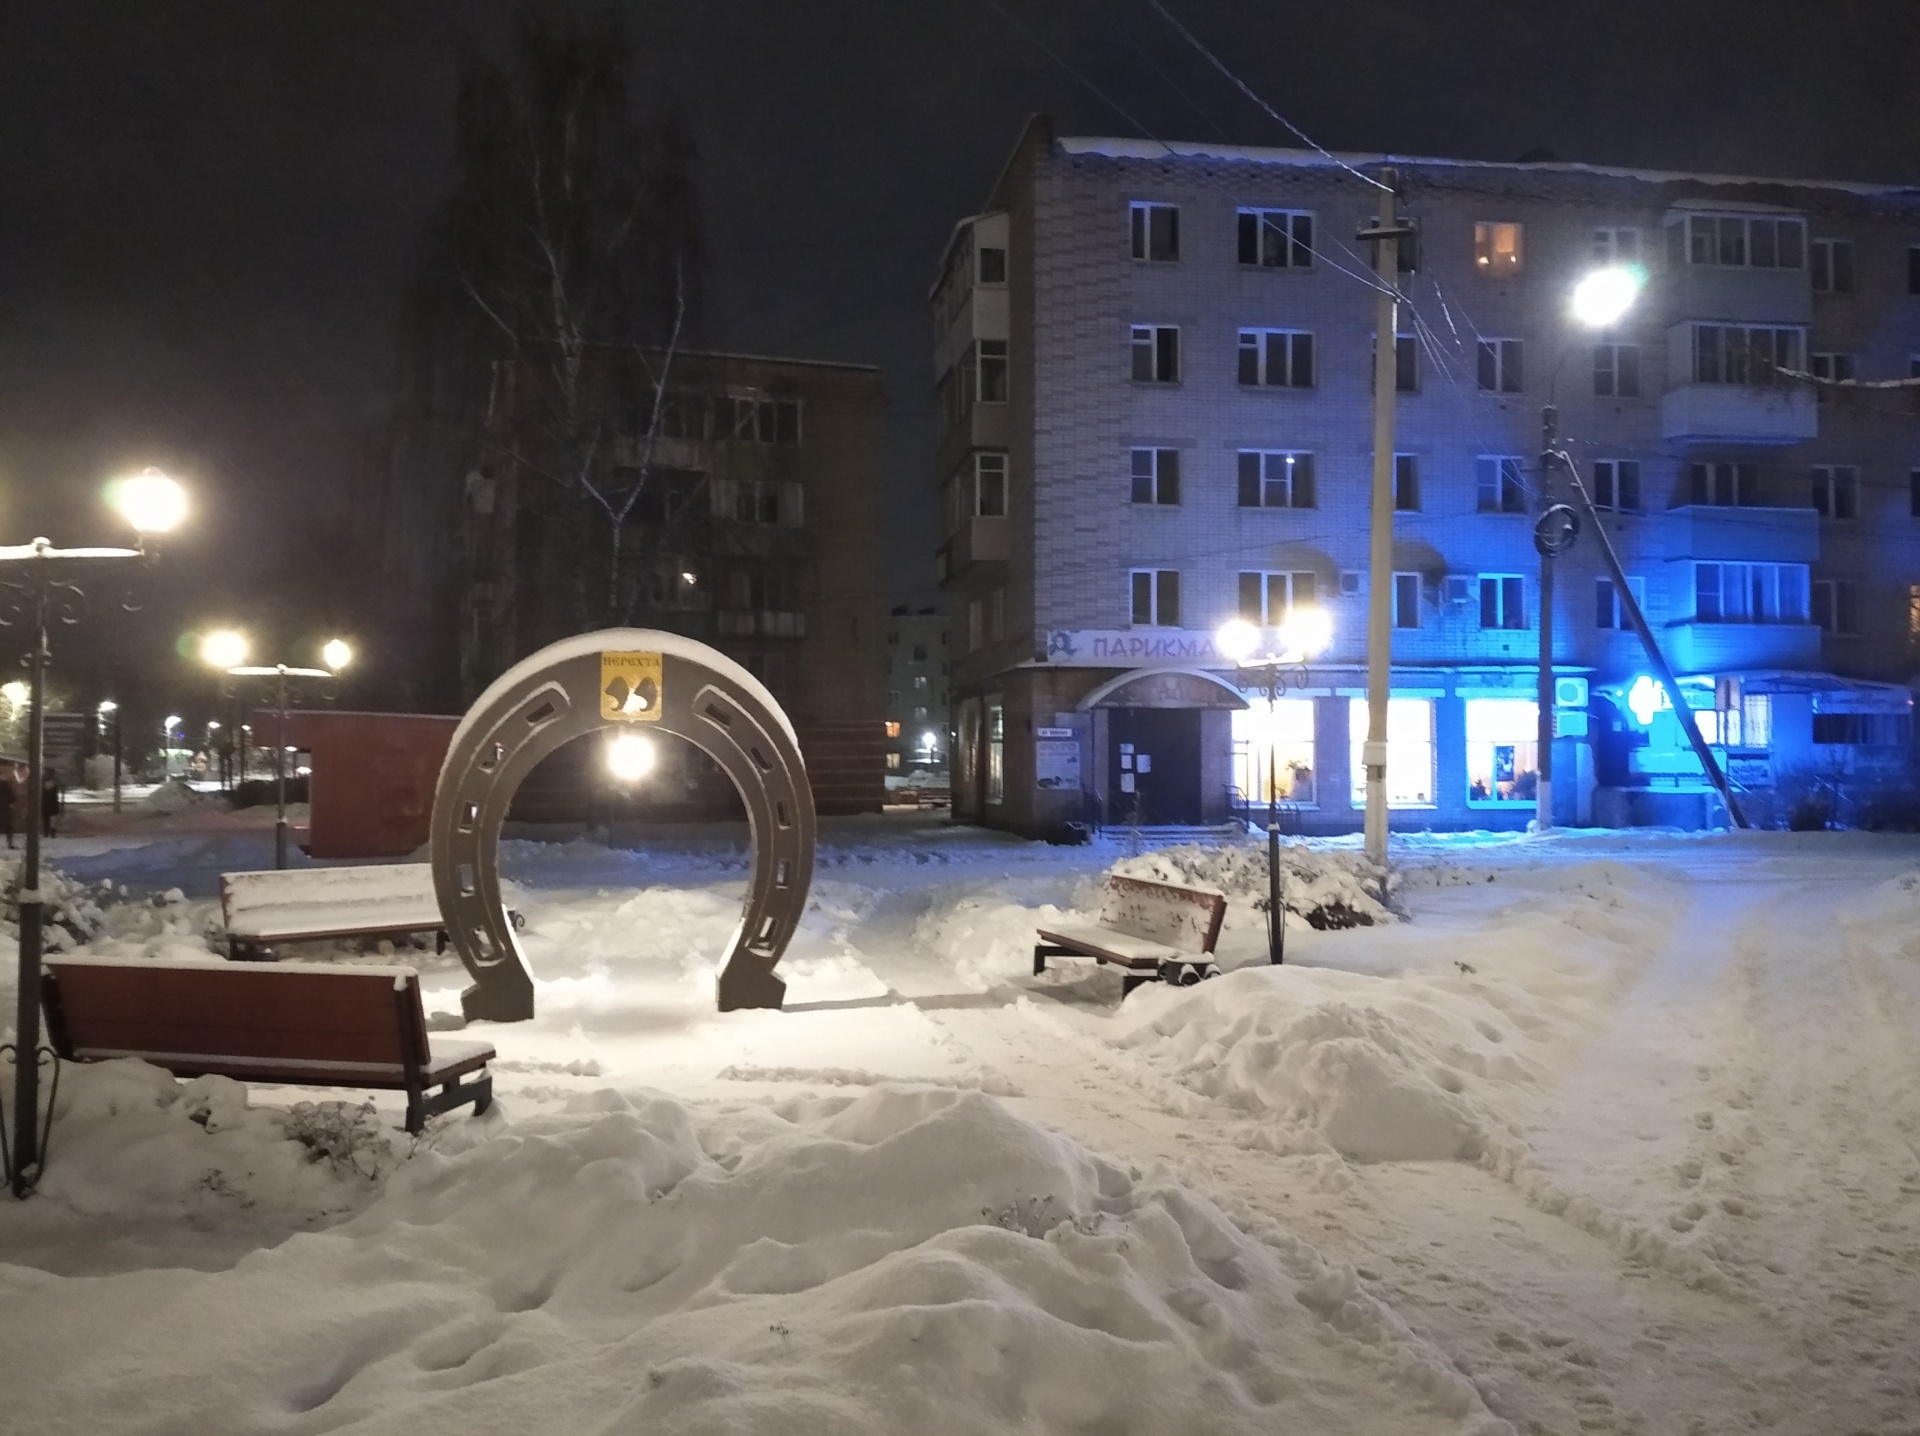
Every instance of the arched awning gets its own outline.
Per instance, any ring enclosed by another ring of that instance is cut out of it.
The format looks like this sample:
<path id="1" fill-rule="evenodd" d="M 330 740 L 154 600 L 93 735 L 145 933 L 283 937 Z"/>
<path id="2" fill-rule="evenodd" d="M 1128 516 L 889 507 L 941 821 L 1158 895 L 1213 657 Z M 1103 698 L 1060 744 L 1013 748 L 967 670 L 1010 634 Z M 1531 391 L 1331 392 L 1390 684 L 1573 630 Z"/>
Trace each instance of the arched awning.
<path id="1" fill-rule="evenodd" d="M 1243 709 L 1249 706 L 1239 689 L 1219 675 L 1199 668 L 1139 668 L 1119 675 L 1096 687 L 1078 702 L 1078 710 L 1088 711 L 1101 707 L 1218 708 Z"/>

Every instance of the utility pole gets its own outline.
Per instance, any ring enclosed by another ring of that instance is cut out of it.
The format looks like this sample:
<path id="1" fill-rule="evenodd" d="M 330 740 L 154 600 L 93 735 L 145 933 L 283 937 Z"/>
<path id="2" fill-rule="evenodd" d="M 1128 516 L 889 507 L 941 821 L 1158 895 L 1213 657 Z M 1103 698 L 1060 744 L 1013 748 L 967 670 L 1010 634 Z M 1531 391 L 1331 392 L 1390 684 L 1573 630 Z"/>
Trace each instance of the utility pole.
<path id="1" fill-rule="evenodd" d="M 1367 654 L 1368 729 L 1362 755 L 1365 772 L 1364 850 L 1369 859 L 1384 866 L 1387 859 L 1388 812 L 1386 779 L 1389 699 L 1391 674 L 1395 411 L 1397 370 L 1397 290 L 1400 240 L 1413 232 L 1399 223 L 1396 198 L 1397 170 L 1382 169 L 1378 224 L 1357 237 L 1372 242 L 1379 289 L 1376 301 L 1373 449 Z"/>
<path id="2" fill-rule="evenodd" d="M 1539 558 L 1539 647 L 1537 685 L 1536 833 L 1545 833 L 1553 827 L 1552 768 L 1555 716 L 1553 612 L 1554 606 L 1555 551 L 1549 516 L 1553 511 L 1552 479 L 1555 469 L 1557 411 L 1551 403 L 1542 410 L 1542 457 L 1535 543 Z"/>

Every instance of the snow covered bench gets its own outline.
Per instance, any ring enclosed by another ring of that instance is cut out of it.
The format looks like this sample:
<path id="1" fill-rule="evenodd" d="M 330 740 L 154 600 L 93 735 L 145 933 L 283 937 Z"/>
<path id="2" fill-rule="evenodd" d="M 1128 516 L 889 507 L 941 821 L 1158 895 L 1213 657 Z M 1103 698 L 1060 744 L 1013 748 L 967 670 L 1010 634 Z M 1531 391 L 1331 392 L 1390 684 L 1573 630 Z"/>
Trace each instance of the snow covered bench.
<path id="1" fill-rule="evenodd" d="M 270 960 L 277 946 L 293 942 L 351 938 L 395 937 L 430 932 L 436 934 L 436 952 L 446 949 L 446 933 L 429 863 L 406 863 L 221 874 L 220 898 L 229 957 L 242 960 Z M 518 914 L 509 914 L 516 927 L 520 922 Z"/>
<path id="2" fill-rule="evenodd" d="M 47 959 L 42 992 L 50 1039 L 62 1059 L 88 1061 L 134 1056 L 186 1078 L 211 1073 L 242 1080 L 281 1084 L 406 1091 L 406 1130 L 417 1134 L 430 1116 L 471 1103 L 477 1116 L 492 1104 L 491 1079 L 484 1069 L 496 1054 L 491 1044 L 467 1041 L 429 1044 L 416 971 L 404 966 L 237 965 L 214 959 L 120 959 L 57 956 Z"/>
<path id="3" fill-rule="evenodd" d="M 1122 995 L 1153 979 L 1189 986 L 1219 973 L 1212 956 L 1226 909 L 1226 899 L 1220 893 L 1116 874 L 1107 878 L 1096 925 L 1038 929 L 1034 955 L 1034 975 L 1043 974 L 1048 956 L 1092 957 L 1102 965 L 1113 964 L 1126 970 Z"/>

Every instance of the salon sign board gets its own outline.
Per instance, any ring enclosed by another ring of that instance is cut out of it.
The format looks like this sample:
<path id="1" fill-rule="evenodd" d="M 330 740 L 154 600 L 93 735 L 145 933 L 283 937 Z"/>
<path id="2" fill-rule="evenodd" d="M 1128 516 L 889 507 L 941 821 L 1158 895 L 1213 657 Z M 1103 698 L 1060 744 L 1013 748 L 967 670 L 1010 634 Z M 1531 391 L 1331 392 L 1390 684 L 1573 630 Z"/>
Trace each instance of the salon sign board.
<path id="1" fill-rule="evenodd" d="M 1122 667 L 1181 666 L 1232 667 L 1232 661 L 1218 652 L 1213 632 L 1200 630 L 1162 629 L 1135 629 L 1127 630 L 1046 630 L 1043 662 L 1053 666 Z"/>

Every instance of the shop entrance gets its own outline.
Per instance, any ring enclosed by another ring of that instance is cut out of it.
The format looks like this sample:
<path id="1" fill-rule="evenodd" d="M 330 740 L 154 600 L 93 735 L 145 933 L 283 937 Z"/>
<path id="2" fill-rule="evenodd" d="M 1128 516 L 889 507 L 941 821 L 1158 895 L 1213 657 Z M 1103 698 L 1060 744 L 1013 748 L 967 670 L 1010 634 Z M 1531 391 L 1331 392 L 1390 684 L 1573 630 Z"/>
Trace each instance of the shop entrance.
<path id="1" fill-rule="evenodd" d="M 1109 714 L 1108 824 L 1119 826 L 1192 826 L 1203 822 L 1201 767 L 1202 710 L 1194 709 L 1154 708 L 1111 708 Z"/>

